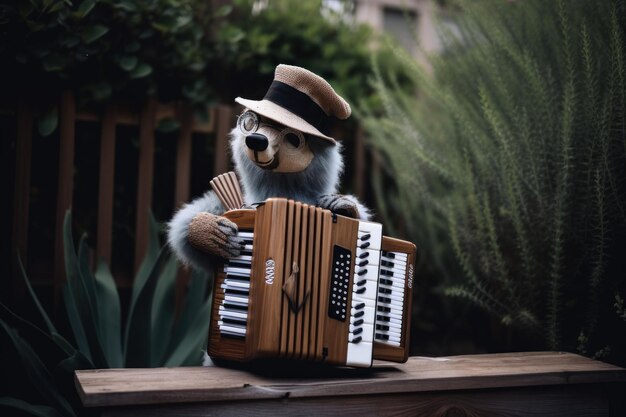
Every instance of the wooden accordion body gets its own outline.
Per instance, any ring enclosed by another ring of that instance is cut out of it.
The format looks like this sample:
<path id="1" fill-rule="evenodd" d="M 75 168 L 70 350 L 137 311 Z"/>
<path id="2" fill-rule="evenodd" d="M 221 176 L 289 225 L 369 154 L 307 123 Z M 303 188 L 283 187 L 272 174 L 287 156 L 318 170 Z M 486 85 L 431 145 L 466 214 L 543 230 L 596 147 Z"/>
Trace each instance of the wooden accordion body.
<path id="1" fill-rule="evenodd" d="M 267 200 L 255 209 L 232 210 L 223 215 L 238 225 L 241 236 L 248 240 L 245 255 L 228 261 L 218 269 L 215 278 L 208 353 L 212 358 L 239 361 L 248 361 L 261 358 L 278 358 L 324 362 L 337 365 L 368 367 L 374 358 L 403 363 L 408 357 L 413 278 L 416 249 L 412 243 L 382 236 L 380 224 L 347 218 L 316 207 L 289 200 L 276 198 Z"/>

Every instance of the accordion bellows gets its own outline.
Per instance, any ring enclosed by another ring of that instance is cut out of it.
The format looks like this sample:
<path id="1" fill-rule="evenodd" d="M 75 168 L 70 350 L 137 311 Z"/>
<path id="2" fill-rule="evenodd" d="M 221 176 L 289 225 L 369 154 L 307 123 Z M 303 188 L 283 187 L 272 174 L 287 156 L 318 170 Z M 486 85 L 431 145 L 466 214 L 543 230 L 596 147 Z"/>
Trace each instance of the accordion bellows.
<path id="1" fill-rule="evenodd" d="M 218 269 L 214 283 L 212 315 L 209 338 L 209 355 L 215 359 L 246 361 L 262 358 L 280 358 L 323 362 L 338 365 L 369 367 L 375 358 L 403 363 L 408 358 L 411 303 L 416 249 L 412 243 L 383 236 L 381 224 L 347 218 L 316 207 L 284 199 L 269 199 L 254 210 L 245 209 L 229 211 L 223 215 L 236 223 L 246 246 L 240 257 L 229 260 Z"/>

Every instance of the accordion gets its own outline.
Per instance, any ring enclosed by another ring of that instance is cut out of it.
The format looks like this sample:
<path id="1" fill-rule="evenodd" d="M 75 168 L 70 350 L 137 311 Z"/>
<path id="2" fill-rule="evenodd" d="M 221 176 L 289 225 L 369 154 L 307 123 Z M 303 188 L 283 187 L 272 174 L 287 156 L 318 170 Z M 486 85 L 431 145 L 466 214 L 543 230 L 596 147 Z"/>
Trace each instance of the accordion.
<path id="1" fill-rule="evenodd" d="M 416 249 L 413 243 L 382 236 L 382 224 L 357 220 L 334 214 L 330 211 L 291 200 L 272 198 L 262 203 L 255 209 L 230 210 L 223 215 L 239 226 L 239 236 L 245 240 L 245 247 L 240 256 L 226 261 L 217 271 L 214 283 L 212 317 L 209 333 L 208 355 L 215 359 L 249 361 L 261 358 L 279 358 L 322 362 L 357 367 L 370 367 L 374 358 L 403 363 L 408 357 L 412 291 Z"/>

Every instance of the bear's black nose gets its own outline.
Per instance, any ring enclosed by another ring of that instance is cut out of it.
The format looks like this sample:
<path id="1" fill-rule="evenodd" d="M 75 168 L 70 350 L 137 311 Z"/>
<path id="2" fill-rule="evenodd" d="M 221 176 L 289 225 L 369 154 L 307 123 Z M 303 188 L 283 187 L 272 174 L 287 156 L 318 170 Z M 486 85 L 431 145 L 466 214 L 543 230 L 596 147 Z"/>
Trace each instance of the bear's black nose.
<path id="1" fill-rule="evenodd" d="M 251 149 L 255 151 L 264 151 L 268 146 L 269 141 L 268 141 L 267 137 L 261 134 L 257 133 L 252 133 L 246 137 L 245 142 L 247 146 Z"/>

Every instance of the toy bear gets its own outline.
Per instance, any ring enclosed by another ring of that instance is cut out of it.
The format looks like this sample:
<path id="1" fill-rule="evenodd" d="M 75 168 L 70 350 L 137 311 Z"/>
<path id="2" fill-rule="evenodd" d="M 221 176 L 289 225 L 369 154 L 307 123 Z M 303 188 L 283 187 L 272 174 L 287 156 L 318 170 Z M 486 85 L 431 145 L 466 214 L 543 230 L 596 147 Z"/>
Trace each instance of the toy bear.
<path id="1" fill-rule="evenodd" d="M 240 182 L 245 205 L 252 205 L 272 197 L 282 197 L 321 207 L 337 213 L 368 221 L 371 213 L 354 196 L 337 194 L 343 163 L 340 144 L 330 136 L 330 127 L 333 119 L 347 119 L 351 112 L 350 106 L 323 78 L 303 68 L 285 65 L 277 65 L 274 79 L 264 98 L 258 101 L 239 98 L 234 100 L 246 108 L 238 118 L 237 125 L 231 132 L 230 144 L 235 171 Z M 237 226 L 222 215 L 226 209 L 213 191 L 207 191 L 204 195 L 181 208 L 169 222 L 168 241 L 175 254 L 185 264 L 198 268 L 213 270 L 218 259 L 237 257 L 242 249 L 242 240 L 237 237 Z"/>

